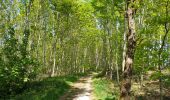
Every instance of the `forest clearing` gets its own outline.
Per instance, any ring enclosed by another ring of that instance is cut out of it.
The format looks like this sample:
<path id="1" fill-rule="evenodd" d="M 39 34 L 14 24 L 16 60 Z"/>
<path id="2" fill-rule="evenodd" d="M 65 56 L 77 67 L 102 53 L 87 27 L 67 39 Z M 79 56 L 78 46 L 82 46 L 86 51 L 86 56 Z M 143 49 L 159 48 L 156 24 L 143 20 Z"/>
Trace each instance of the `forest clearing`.
<path id="1" fill-rule="evenodd" d="M 0 100 L 170 100 L 170 0 L 0 0 Z"/>

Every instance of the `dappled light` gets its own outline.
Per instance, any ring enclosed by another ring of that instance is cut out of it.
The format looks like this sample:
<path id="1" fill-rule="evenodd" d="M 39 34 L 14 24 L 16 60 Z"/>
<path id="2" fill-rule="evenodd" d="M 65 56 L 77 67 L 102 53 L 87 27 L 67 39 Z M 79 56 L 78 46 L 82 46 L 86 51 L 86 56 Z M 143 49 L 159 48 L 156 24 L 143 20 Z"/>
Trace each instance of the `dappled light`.
<path id="1" fill-rule="evenodd" d="M 0 100 L 170 100 L 170 0 L 0 0 Z"/>

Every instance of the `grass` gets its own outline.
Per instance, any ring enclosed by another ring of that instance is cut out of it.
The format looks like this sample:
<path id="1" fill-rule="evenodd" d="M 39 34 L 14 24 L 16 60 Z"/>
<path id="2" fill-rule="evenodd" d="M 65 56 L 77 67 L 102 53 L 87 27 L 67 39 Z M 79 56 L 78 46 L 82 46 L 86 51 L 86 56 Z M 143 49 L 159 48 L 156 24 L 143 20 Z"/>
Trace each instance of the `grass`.
<path id="1" fill-rule="evenodd" d="M 28 85 L 26 89 L 23 93 L 19 94 L 16 96 L 11 97 L 11 99 L 9 100 L 58 100 L 60 96 L 64 94 L 65 92 L 69 90 L 70 86 L 71 83 L 72 85 L 72 83 L 77 81 L 78 80 L 80 76 L 84 76 L 82 75 L 70 75 L 72 76 L 67 76 L 57 77 L 47 78 L 41 81 L 33 82 L 29 84 Z"/>
<path id="2" fill-rule="evenodd" d="M 115 88 L 114 89 L 114 85 L 112 81 L 105 78 L 94 78 L 93 81 L 92 86 L 93 84 L 93 88 L 94 92 L 93 90 L 94 93 L 93 93 L 95 97 L 95 100 L 118 100 L 117 96 L 118 98 L 119 96 L 118 95 L 119 91 Z"/>

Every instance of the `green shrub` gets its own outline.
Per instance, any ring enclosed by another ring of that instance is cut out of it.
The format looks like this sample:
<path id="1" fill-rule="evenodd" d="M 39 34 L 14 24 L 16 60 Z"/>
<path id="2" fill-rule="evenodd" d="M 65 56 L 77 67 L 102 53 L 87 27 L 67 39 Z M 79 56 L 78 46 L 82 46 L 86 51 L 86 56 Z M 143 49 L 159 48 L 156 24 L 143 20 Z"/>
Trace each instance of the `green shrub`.
<path id="1" fill-rule="evenodd" d="M 38 64 L 37 60 L 29 56 L 28 55 L 26 49 L 25 50 L 26 54 L 24 56 L 22 53 L 24 49 L 22 48 L 21 47 L 26 44 L 20 43 L 19 43 L 18 39 L 15 38 L 15 33 L 14 28 L 11 28 L 11 26 L 8 30 L 8 34 L 7 34 L 3 37 L 5 38 L 4 43 L 2 50 L 2 52 L 0 55 L 0 88 L 0 98 L 4 98 L 10 95 L 13 95 L 22 92 L 26 83 L 32 80 L 36 77 L 36 73 L 38 69 L 38 67 L 37 69 Z"/>

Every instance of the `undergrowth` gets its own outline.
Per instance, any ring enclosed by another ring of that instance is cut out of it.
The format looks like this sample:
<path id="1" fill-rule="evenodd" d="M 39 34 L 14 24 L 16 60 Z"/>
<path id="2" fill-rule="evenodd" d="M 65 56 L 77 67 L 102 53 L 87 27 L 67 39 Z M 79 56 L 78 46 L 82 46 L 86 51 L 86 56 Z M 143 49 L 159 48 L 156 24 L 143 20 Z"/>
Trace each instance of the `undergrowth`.
<path id="1" fill-rule="evenodd" d="M 65 93 L 65 92 L 69 90 L 70 86 L 71 83 L 75 82 L 80 78 L 78 77 L 83 76 L 83 74 L 79 74 L 81 75 L 72 75 L 57 77 L 53 77 L 47 78 L 41 81 L 32 82 L 26 85 L 26 88 L 23 93 L 19 94 L 15 96 L 10 97 L 10 100 L 59 100 L 57 99 Z"/>
<path id="2" fill-rule="evenodd" d="M 95 100 L 118 100 L 118 96 L 119 98 L 118 94 L 119 92 L 115 87 L 114 89 L 114 85 L 112 81 L 105 78 L 94 78 L 93 81 L 93 85 L 92 83 L 94 91 L 92 92 L 94 92 Z"/>

